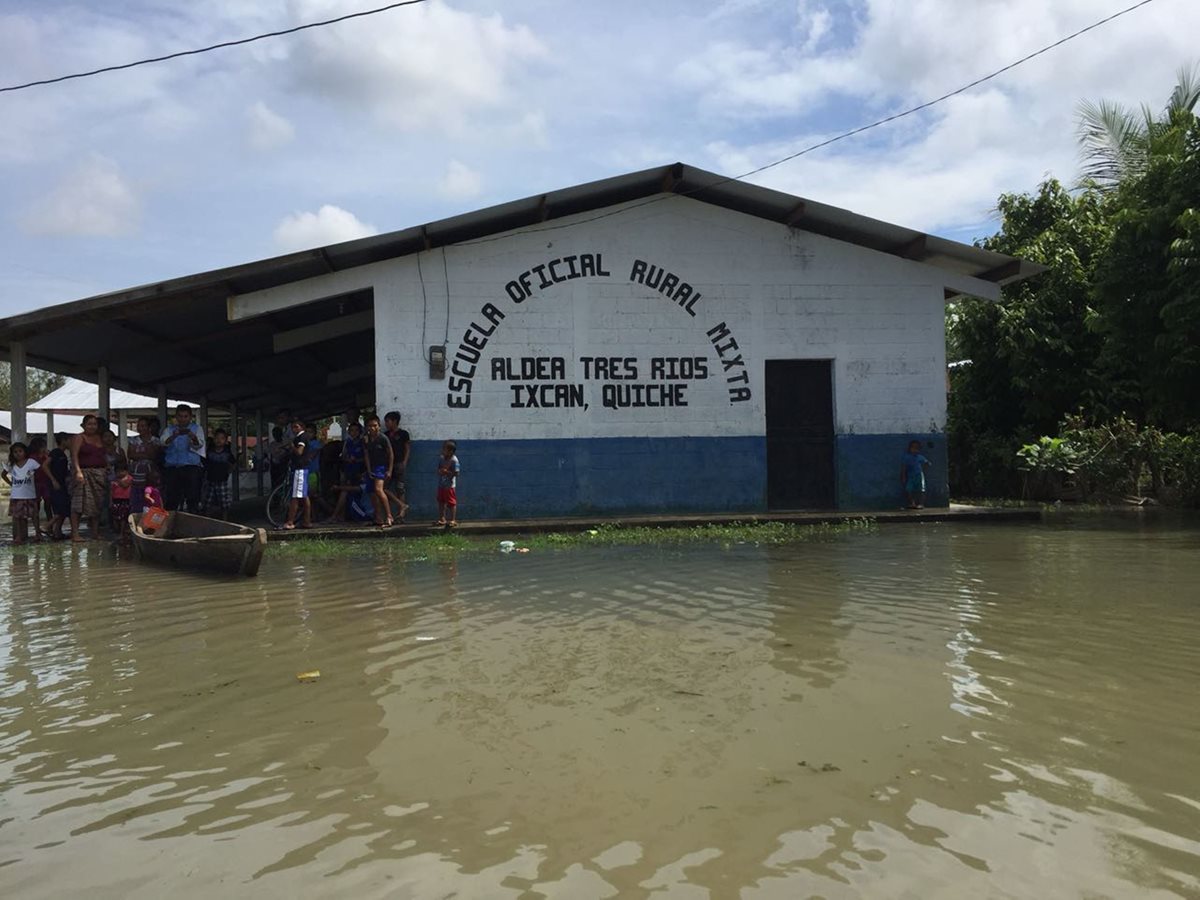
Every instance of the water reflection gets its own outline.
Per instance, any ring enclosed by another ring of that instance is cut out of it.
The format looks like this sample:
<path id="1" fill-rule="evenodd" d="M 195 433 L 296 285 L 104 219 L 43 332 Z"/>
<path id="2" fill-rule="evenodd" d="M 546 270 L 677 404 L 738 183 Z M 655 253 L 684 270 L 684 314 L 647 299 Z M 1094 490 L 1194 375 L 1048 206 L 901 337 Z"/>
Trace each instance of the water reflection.
<path id="1" fill-rule="evenodd" d="M 401 565 L 371 546 L 357 555 L 314 561 L 276 554 L 253 582 L 214 582 L 146 569 L 99 549 L 43 548 L 0 556 L 0 865 L 9 897 L 303 894 L 307 896 L 827 896 L 1183 896 L 1200 891 L 1200 790 L 1193 763 L 1198 742 L 1194 700 L 1179 688 L 1199 676 L 1195 598 L 1200 595 L 1196 532 L 1181 528 L 1068 530 L 1053 524 L 1042 528 L 913 527 L 819 544 L 674 550 L 615 549 Z M 317 683 L 298 684 L 296 672 L 321 669 Z"/>

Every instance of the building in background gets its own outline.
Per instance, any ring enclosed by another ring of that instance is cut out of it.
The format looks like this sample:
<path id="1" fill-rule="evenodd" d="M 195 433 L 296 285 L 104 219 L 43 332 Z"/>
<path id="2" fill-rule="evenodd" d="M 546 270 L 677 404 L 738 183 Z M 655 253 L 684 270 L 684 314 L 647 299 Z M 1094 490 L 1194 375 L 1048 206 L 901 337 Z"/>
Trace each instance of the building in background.
<path id="1" fill-rule="evenodd" d="M 108 316 L 121 360 L 105 365 L 114 383 L 186 394 L 247 411 L 280 407 L 332 416 L 352 405 L 399 410 L 414 440 L 408 483 L 416 511 L 432 503 L 436 454 L 444 439 L 458 441 L 464 511 L 473 518 L 667 511 L 757 511 L 810 508 L 873 509 L 900 505 L 899 459 L 909 440 L 920 440 L 932 462 L 928 503 L 946 506 L 944 303 L 960 293 L 998 300 L 1000 285 L 1038 271 L 1019 260 L 676 164 L 523 200 L 415 228 L 71 304 L 0 322 L 0 342 L 21 337 L 30 364 L 62 371 L 40 358 L 32 324 L 60 329 L 59 356 L 81 311 Z M 156 355 L 169 330 L 176 338 L 160 361 Z"/>

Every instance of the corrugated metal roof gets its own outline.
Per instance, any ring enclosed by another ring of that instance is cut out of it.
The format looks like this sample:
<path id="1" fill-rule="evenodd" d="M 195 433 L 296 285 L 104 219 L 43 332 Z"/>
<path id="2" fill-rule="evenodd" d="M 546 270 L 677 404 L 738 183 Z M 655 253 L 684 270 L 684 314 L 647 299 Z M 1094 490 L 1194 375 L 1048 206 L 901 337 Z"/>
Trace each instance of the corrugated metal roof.
<path id="1" fill-rule="evenodd" d="M 31 410 L 48 410 L 57 412 L 88 413 L 97 411 L 99 403 L 99 385 L 74 378 L 68 378 L 63 386 L 27 407 Z M 110 398 L 109 407 L 112 411 L 123 410 L 158 410 L 157 398 L 118 389 L 110 388 Z M 182 403 L 196 404 L 189 401 L 168 400 L 168 407 L 172 409 Z"/>
<path id="2" fill-rule="evenodd" d="M 0 320 L 0 355 L 7 356 L 10 342 L 25 341 L 28 364 L 61 373 L 87 376 L 106 364 L 112 386 L 152 391 L 157 383 L 167 383 L 175 393 L 208 397 L 212 403 L 242 403 L 248 408 L 292 407 L 296 412 L 327 413 L 349 406 L 362 391 L 374 391 L 370 376 L 360 382 L 329 384 L 326 361 L 359 349 L 352 336 L 343 340 L 349 344 L 275 354 L 270 338 L 275 330 L 296 327 L 370 307 L 372 298 L 335 298 L 333 305 L 310 304 L 306 311 L 287 311 L 244 322 L 228 322 L 226 298 L 442 246 L 493 240 L 509 230 L 528 232 L 574 227 L 603 215 L 606 208 L 631 201 L 647 204 L 672 196 L 687 197 L 943 269 L 949 281 L 965 276 L 1002 285 L 1041 272 L 1042 266 L 677 163 L 537 195 L 407 229 L 91 297 Z M 596 211 L 572 223 L 557 220 Z"/>

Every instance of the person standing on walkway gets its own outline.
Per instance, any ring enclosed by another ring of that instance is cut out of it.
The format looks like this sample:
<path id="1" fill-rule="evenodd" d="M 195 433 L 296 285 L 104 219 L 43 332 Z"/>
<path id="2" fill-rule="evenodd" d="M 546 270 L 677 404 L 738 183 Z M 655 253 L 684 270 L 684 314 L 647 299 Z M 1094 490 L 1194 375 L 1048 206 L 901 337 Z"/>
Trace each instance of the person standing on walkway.
<path id="1" fill-rule="evenodd" d="M 368 472 L 372 485 L 371 497 L 375 514 L 374 523 L 381 528 L 391 526 L 394 522 L 385 488 L 388 481 L 391 477 L 395 461 L 391 441 L 381 433 L 379 417 L 372 415 L 366 421 L 367 432 L 365 440 L 365 451 Z"/>
<path id="2" fill-rule="evenodd" d="M 202 466 L 206 451 L 203 431 L 192 419 L 192 411 L 189 405 L 181 404 L 176 409 L 176 423 L 163 431 L 161 441 L 165 449 L 163 480 L 163 490 L 166 509 L 177 510 L 186 505 L 189 512 L 198 514 L 203 474 Z"/>
<path id="3" fill-rule="evenodd" d="M 391 476 L 384 490 L 389 502 L 393 502 L 397 504 L 396 518 L 402 524 L 409 509 L 406 499 L 406 470 L 409 459 L 411 441 L 409 432 L 400 427 L 401 415 L 396 411 L 391 411 L 384 416 L 385 433 L 392 445 L 394 462 Z"/>
<path id="4" fill-rule="evenodd" d="M 82 419 L 82 432 L 73 437 L 70 444 L 70 454 L 73 467 L 70 513 L 72 530 L 71 541 L 77 543 L 83 541 L 80 531 L 81 518 L 88 521 L 90 536 L 94 539 L 99 537 L 99 519 L 101 512 L 108 504 L 107 457 L 103 438 L 100 433 L 100 422 L 96 415 L 89 414 Z"/>
<path id="5" fill-rule="evenodd" d="M 130 437 L 126 454 L 133 483 L 130 499 L 131 512 L 140 513 L 144 507 L 144 489 L 152 480 L 156 481 L 161 445 L 158 437 L 154 432 L 151 421 L 148 417 L 138 417 L 136 424 L 137 436 Z"/>
<path id="6" fill-rule="evenodd" d="M 921 445 L 919 441 L 914 440 L 909 443 L 906 453 L 902 457 L 900 477 L 908 498 L 908 509 L 919 509 L 923 508 L 925 496 L 925 471 L 930 465 L 930 461 L 920 453 Z"/>
<path id="7" fill-rule="evenodd" d="M 433 525 L 453 528 L 457 526 L 457 496 L 456 491 L 457 481 L 460 471 L 460 465 L 456 452 L 456 442 L 448 440 L 444 443 L 437 467 L 438 483 L 436 499 L 438 507 L 439 518 Z"/>
<path id="8" fill-rule="evenodd" d="M 223 429 L 218 428 L 213 434 L 213 442 L 206 455 L 204 463 L 205 475 L 203 498 L 204 515 L 214 518 L 227 519 L 232 500 L 230 473 L 236 473 L 236 457 L 232 448 L 228 443 L 228 433 Z"/>

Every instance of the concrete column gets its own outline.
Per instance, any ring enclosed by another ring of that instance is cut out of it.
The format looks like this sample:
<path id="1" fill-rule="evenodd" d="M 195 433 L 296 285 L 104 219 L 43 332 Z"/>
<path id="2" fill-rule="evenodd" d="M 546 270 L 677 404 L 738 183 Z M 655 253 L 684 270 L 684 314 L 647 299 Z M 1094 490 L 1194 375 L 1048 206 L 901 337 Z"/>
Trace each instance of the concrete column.
<path id="1" fill-rule="evenodd" d="M 26 352 L 23 342 L 12 342 L 10 346 L 11 422 L 11 439 L 14 443 L 18 441 L 25 442 L 27 435 L 27 389 Z"/>
<path id="2" fill-rule="evenodd" d="M 157 404 L 158 408 L 158 415 L 160 423 L 160 429 L 164 429 L 169 425 L 167 408 L 168 402 L 167 386 L 159 383 L 158 388 Z"/>
<path id="3" fill-rule="evenodd" d="M 257 486 L 257 495 L 260 497 L 264 496 L 265 487 L 264 480 L 264 470 L 269 464 L 266 454 L 267 442 L 263 438 L 265 420 L 263 409 L 256 410 L 255 425 L 256 442 L 255 447 L 255 467 Z"/>
<path id="4" fill-rule="evenodd" d="M 239 417 L 237 404 L 231 404 L 229 408 L 231 434 L 235 457 L 234 474 L 232 489 L 232 500 L 237 503 L 240 499 L 240 485 L 242 469 L 240 464 L 242 424 Z"/>
<path id="5" fill-rule="evenodd" d="M 48 448 L 52 450 L 56 447 L 55 438 L 55 427 L 54 410 L 46 410 L 46 427 Z"/>
<path id="6" fill-rule="evenodd" d="M 110 420 L 111 416 L 110 381 L 108 368 L 105 366 L 100 366 L 97 371 L 98 399 L 97 414 L 106 421 Z"/>
<path id="7" fill-rule="evenodd" d="M 207 436 L 208 432 L 209 418 L 209 407 L 207 397 L 201 397 L 200 402 L 197 420 L 203 433 Z"/>
<path id="8" fill-rule="evenodd" d="M 127 435 L 127 413 L 123 408 L 116 411 L 116 424 L 118 439 L 118 445 L 123 449 L 127 449 L 128 444 Z"/>

